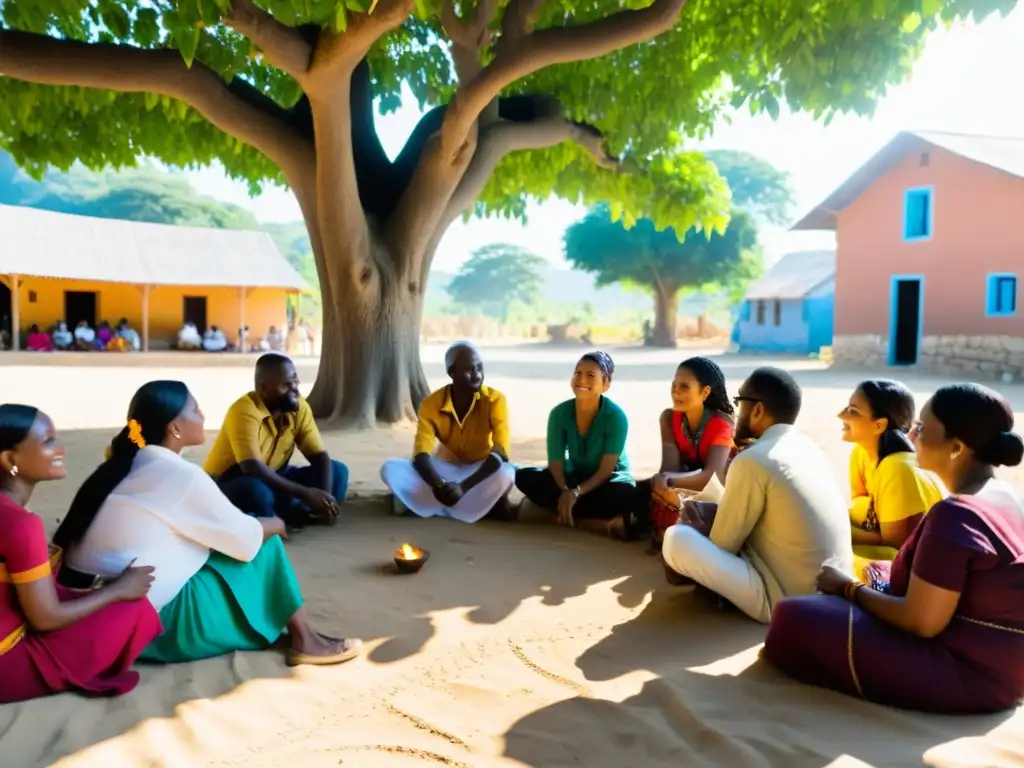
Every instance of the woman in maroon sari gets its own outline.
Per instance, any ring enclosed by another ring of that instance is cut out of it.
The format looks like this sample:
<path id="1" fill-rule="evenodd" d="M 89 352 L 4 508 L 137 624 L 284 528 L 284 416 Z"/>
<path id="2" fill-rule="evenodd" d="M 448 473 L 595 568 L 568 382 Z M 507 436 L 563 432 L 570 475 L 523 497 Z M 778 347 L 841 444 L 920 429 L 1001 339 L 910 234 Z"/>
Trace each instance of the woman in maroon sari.
<path id="1" fill-rule="evenodd" d="M 1005 482 L 994 479 L 993 466 L 1018 466 L 1024 457 L 1024 443 L 1013 429 L 1013 410 L 1000 394 L 975 384 L 959 384 L 940 388 L 922 410 L 921 419 L 912 432 L 921 468 L 935 472 L 954 495 L 936 504 L 907 539 L 892 563 L 874 563 L 870 587 L 827 565 L 819 576 L 820 595 L 784 599 L 775 607 L 764 650 L 767 661 L 801 681 L 902 708 L 947 713 L 984 713 L 1015 707 L 1024 695 L 1024 511 Z"/>
<path id="2" fill-rule="evenodd" d="M 130 666 L 146 646 L 163 630 L 157 613 L 145 597 L 153 580 L 152 568 L 129 568 L 106 586 L 87 591 L 71 591 L 55 585 L 51 568 L 56 559 L 51 557 L 42 520 L 24 508 L 38 482 L 65 478 L 63 446 L 57 441 L 52 420 L 31 406 L 0 404 L 0 705 L 71 690 L 94 695 L 114 695 L 133 690 L 140 677 Z"/>

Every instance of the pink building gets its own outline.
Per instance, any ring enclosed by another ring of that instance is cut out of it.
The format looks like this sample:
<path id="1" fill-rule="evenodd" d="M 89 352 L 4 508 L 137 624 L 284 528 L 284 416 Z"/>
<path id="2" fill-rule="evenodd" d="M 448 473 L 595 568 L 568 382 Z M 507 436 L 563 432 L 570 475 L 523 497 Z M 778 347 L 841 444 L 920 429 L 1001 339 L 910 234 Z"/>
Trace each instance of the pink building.
<path id="1" fill-rule="evenodd" d="M 986 378 L 1003 376 L 1024 377 L 1024 314 L 1019 280 L 1024 279 L 1024 140 L 933 132 L 901 132 L 816 208 L 794 226 L 795 230 L 835 230 L 837 245 L 834 342 L 835 361 L 847 364 L 917 366 L 934 371 Z"/>

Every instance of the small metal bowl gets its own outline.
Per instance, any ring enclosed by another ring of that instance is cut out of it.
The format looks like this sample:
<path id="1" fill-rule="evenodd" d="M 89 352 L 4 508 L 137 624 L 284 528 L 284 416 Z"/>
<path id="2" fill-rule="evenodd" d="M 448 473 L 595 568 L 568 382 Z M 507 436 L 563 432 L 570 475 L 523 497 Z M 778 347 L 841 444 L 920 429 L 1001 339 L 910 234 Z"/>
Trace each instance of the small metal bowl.
<path id="1" fill-rule="evenodd" d="M 393 558 L 398 573 L 403 574 L 413 574 L 419 572 L 426 563 L 430 555 L 429 551 L 424 550 L 417 547 L 413 548 L 418 557 L 412 559 L 408 559 L 401 556 L 401 547 L 396 549 Z"/>

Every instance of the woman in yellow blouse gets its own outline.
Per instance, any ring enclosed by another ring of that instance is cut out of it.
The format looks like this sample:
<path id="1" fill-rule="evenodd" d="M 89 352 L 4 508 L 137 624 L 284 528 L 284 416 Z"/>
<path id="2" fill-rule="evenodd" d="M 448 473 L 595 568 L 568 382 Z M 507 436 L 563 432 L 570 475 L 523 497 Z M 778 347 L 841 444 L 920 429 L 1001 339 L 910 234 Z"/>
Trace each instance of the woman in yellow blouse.
<path id="1" fill-rule="evenodd" d="M 891 560 L 927 511 L 945 495 L 940 481 L 930 473 L 920 469 L 908 434 L 916 413 L 913 395 L 902 383 L 888 380 L 868 380 L 860 384 L 839 416 L 843 423 L 843 440 L 855 444 L 850 460 L 850 481 L 852 496 L 850 514 L 856 573 L 861 574 L 870 561 Z"/>

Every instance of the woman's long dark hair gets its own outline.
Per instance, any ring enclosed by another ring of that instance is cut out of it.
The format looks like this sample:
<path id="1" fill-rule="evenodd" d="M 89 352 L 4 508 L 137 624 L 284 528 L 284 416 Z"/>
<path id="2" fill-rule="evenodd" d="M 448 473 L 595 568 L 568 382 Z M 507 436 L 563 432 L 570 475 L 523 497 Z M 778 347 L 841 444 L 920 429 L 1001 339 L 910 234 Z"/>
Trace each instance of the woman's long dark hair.
<path id="1" fill-rule="evenodd" d="M 937 390 L 931 400 L 931 410 L 938 421 L 942 423 L 947 436 L 958 440 L 971 449 L 977 462 L 992 466 L 1019 466 L 1024 460 L 1024 441 L 1019 434 L 1013 431 L 1014 419 L 1013 409 L 1005 397 L 991 389 L 975 383 L 964 383 L 945 386 Z"/>
<path id="2" fill-rule="evenodd" d="M 731 419 L 735 416 L 734 408 L 728 394 L 724 372 L 715 362 L 708 358 L 699 356 L 686 359 L 678 366 L 679 370 L 684 368 L 690 371 L 703 388 L 708 386 L 711 390 L 704 404 L 705 408 L 718 412 Z"/>
<path id="3" fill-rule="evenodd" d="M 53 536 L 53 544 L 66 549 L 78 542 L 87 532 L 104 501 L 125 478 L 131 470 L 134 459 L 140 448 L 131 438 L 127 425 L 112 439 L 108 457 L 86 480 L 78 491 L 65 518 Z M 164 441 L 169 424 L 183 411 L 188 402 L 189 390 L 181 381 L 159 380 L 147 383 L 138 390 L 130 403 L 127 420 L 137 422 L 141 430 L 141 437 L 146 445 L 159 445 Z"/>
<path id="4" fill-rule="evenodd" d="M 879 436 L 877 451 L 879 463 L 888 456 L 904 452 L 914 453 L 914 447 L 909 437 L 909 433 L 916 415 L 916 409 L 913 395 L 905 385 L 898 381 L 883 379 L 861 381 L 857 389 L 864 397 L 870 407 L 872 419 L 886 418 L 887 422 L 886 430 Z"/>
<path id="5" fill-rule="evenodd" d="M 34 424 L 39 414 L 38 409 L 32 406 L 17 404 L 2 404 L 0 408 L 0 452 L 13 450 L 26 439 Z M 0 479 L 0 487 L 4 487 L 9 479 L 4 472 Z"/>

